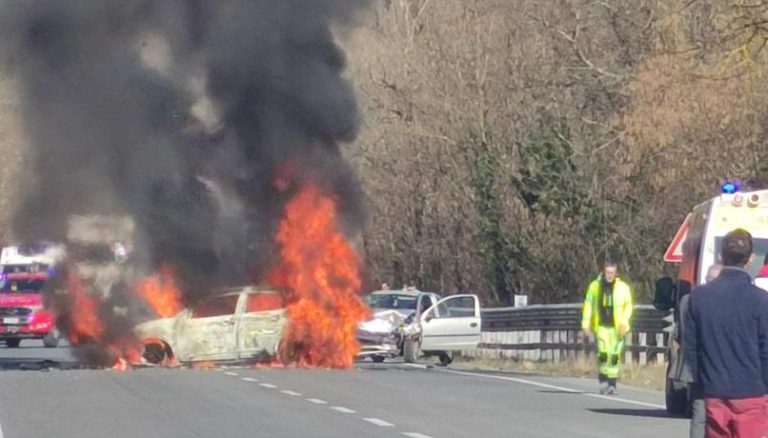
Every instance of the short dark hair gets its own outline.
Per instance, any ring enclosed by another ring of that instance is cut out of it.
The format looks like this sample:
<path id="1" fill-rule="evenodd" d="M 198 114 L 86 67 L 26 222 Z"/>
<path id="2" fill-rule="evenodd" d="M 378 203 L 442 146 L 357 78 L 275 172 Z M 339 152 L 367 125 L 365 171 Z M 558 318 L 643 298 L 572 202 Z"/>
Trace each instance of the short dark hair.
<path id="1" fill-rule="evenodd" d="M 722 245 L 721 252 L 722 261 L 725 266 L 742 266 L 746 265 L 753 251 L 753 243 L 751 234 L 745 230 L 740 228 L 732 231 L 725 235 Z"/>

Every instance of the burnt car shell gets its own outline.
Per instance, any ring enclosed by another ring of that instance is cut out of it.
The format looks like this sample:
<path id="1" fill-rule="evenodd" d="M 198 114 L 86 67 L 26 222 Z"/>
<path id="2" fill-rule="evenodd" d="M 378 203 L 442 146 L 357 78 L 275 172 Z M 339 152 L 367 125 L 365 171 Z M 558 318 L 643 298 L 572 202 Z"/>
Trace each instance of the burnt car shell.
<path id="1" fill-rule="evenodd" d="M 144 344 L 144 360 L 159 364 L 172 360 L 180 362 L 213 361 L 242 361 L 266 359 L 276 356 L 287 321 L 282 295 L 272 287 L 247 286 L 220 292 L 206 299 L 170 318 L 163 318 L 145 322 L 135 327 L 135 333 Z"/>

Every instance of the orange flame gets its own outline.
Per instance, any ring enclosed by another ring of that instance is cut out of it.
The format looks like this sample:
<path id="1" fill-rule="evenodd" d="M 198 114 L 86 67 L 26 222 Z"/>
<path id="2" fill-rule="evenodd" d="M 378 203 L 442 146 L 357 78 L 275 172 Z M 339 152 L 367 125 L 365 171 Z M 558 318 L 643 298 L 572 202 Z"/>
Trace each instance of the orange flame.
<path id="1" fill-rule="evenodd" d="M 141 363 L 141 343 L 132 337 L 123 339 L 119 339 L 111 343 L 107 348 L 109 353 L 116 358 L 112 368 L 115 370 L 124 371 L 131 368 L 131 364 L 136 364 Z"/>
<path id="2" fill-rule="evenodd" d="M 130 368 L 131 368 L 127 361 L 123 358 L 122 357 L 118 357 L 111 369 L 113 370 L 120 371 L 126 371 Z"/>
<path id="3" fill-rule="evenodd" d="M 271 359 L 273 360 L 262 361 L 251 364 L 251 368 L 256 369 L 282 369 L 286 367 L 279 359 Z"/>
<path id="4" fill-rule="evenodd" d="M 177 286 L 174 275 L 174 270 L 170 265 L 165 265 L 156 273 L 145 280 L 139 285 L 138 290 L 139 294 L 146 300 L 156 314 L 162 318 L 171 317 L 179 313 L 183 308 L 181 298 L 182 296 L 181 291 Z"/>
<path id="5" fill-rule="evenodd" d="M 104 331 L 104 327 L 98 316 L 98 307 L 99 305 L 98 300 L 88 294 L 85 284 L 79 276 L 71 272 L 67 278 L 68 290 L 72 297 L 73 301 L 71 308 L 71 313 L 72 333 L 69 334 L 69 338 L 72 343 L 76 345 L 87 341 L 100 339 Z"/>
<path id="6" fill-rule="evenodd" d="M 323 194 L 315 185 L 307 185 L 286 205 L 283 219 L 277 232 L 276 241 L 281 247 L 281 264 L 267 275 L 270 283 L 286 290 L 287 311 L 290 323 L 283 338 L 283 343 L 280 354 L 285 363 L 312 367 L 350 368 L 359 349 L 356 334 L 357 323 L 368 318 L 370 311 L 358 295 L 361 285 L 359 273 L 360 259 L 345 237 L 340 233 L 335 200 Z"/>
<path id="7" fill-rule="evenodd" d="M 216 365 L 211 361 L 203 361 L 201 362 L 197 362 L 193 364 L 193 367 L 197 369 L 212 369 L 216 368 Z"/>
<path id="8" fill-rule="evenodd" d="M 111 368 L 124 371 L 129 368 L 129 363 L 137 363 L 141 360 L 140 343 L 135 338 L 128 337 L 107 342 L 105 338 L 105 327 L 98 314 L 100 303 L 99 299 L 89 294 L 86 284 L 81 277 L 74 272 L 70 272 L 66 278 L 68 290 L 72 298 L 69 317 L 71 324 L 70 331 L 67 335 L 72 344 L 77 345 L 92 342 L 103 345 L 110 354 L 116 358 Z"/>

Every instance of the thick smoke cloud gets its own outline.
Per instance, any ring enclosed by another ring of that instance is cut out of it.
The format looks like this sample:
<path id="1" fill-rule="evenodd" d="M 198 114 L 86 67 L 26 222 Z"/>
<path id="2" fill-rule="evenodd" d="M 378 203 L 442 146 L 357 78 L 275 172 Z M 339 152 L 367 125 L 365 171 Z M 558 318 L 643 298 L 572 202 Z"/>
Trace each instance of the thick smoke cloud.
<path id="1" fill-rule="evenodd" d="M 19 239 L 65 241 L 68 217 L 81 214 L 124 214 L 135 218 L 139 238 L 137 249 L 148 273 L 165 263 L 174 264 L 189 303 L 219 286 L 241 284 L 258 278 L 274 258 L 272 237 L 284 204 L 301 179 L 310 177 L 337 194 L 347 226 L 361 223 L 359 186 L 349 166 L 340 158 L 338 144 L 354 140 L 360 120 L 351 86 L 342 76 L 345 58 L 330 29 L 350 25 L 367 2 L 359 0 L 171 0 L 110 0 L 88 1 L 0 1 L 0 65 L 17 78 L 23 105 L 22 118 L 31 152 L 13 226 Z"/>

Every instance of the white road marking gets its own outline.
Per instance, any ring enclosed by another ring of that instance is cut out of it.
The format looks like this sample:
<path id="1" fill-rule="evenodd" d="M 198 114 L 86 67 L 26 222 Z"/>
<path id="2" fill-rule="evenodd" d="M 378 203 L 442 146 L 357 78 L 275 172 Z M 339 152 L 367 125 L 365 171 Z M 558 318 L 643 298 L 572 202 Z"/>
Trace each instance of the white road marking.
<path id="1" fill-rule="evenodd" d="M 238 373 L 232 372 L 225 372 L 226 375 L 233 376 L 238 376 Z"/>
<path id="2" fill-rule="evenodd" d="M 427 435 L 415 432 L 403 432 L 403 435 L 412 438 L 433 438 Z"/>
<path id="3" fill-rule="evenodd" d="M 408 367 L 420 369 L 430 369 L 433 367 L 430 365 L 421 364 L 411 363 L 404 363 L 403 366 Z"/>
<path id="4" fill-rule="evenodd" d="M 345 407 L 339 406 L 335 406 L 330 408 L 339 412 L 347 414 L 351 414 L 356 413 L 356 411 Z"/>
<path id="5" fill-rule="evenodd" d="M 659 409 L 666 409 L 666 406 L 649 403 L 642 402 L 618 397 L 598 394 L 588 393 L 583 393 L 582 391 L 582 395 L 590 397 L 621 402 L 641 406 Z"/>
<path id="6" fill-rule="evenodd" d="M 363 418 L 363 420 L 364 420 L 378 426 L 385 427 L 392 427 L 395 425 L 393 424 L 377 418 Z"/>
<path id="7" fill-rule="evenodd" d="M 2 428 L 0 424 L 0 438 L 3 438 L 4 435 L 3 434 Z"/>
<path id="8" fill-rule="evenodd" d="M 242 380 L 250 382 L 258 382 L 258 379 L 253 378 L 249 377 L 243 377 Z"/>
<path id="9" fill-rule="evenodd" d="M 303 395 L 301 393 L 289 390 L 282 390 L 281 392 L 288 395 L 295 396 L 299 396 Z"/>
<path id="10" fill-rule="evenodd" d="M 259 383 L 259 385 L 265 388 L 269 388 L 272 389 L 277 388 L 277 386 L 272 384 L 266 383 Z"/>
<path id="11" fill-rule="evenodd" d="M 440 372 L 476 377 L 509 381 L 526 385 L 534 386 L 569 393 L 579 394 L 590 397 L 630 404 L 659 409 L 665 409 L 665 406 L 612 396 L 589 393 L 571 388 L 562 387 L 524 379 L 511 377 L 486 374 L 480 374 L 476 373 L 450 370 L 443 370 Z"/>
<path id="12" fill-rule="evenodd" d="M 317 404 L 327 404 L 327 402 L 323 400 L 311 398 L 307 398 L 306 401 Z"/>

